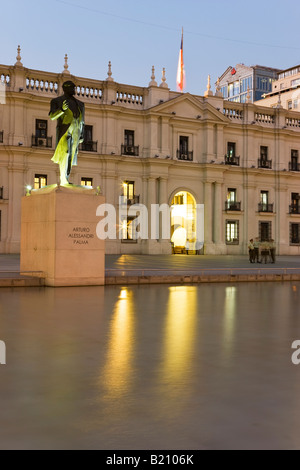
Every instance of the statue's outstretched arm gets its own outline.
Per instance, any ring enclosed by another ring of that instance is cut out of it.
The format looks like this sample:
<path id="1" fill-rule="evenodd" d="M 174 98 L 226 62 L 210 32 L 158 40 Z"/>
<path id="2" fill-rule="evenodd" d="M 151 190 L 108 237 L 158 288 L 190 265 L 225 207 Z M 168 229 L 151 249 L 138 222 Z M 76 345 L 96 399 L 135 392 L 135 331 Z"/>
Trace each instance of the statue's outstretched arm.
<path id="1" fill-rule="evenodd" d="M 51 103 L 51 108 L 49 114 L 51 120 L 56 120 L 63 115 L 68 108 L 69 107 L 67 102 L 66 99 L 60 107 L 60 105 L 57 101 L 53 100 Z"/>

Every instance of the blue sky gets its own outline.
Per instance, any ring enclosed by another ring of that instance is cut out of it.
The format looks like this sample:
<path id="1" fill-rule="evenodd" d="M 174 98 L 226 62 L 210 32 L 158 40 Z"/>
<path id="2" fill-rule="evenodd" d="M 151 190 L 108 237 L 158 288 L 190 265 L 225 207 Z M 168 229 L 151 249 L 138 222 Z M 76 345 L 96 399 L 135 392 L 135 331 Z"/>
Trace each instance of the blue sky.
<path id="1" fill-rule="evenodd" d="M 184 58 L 186 73 L 186 91 L 194 94 L 203 95 L 207 84 L 207 75 L 211 75 L 213 84 L 229 65 L 243 64 L 250 65 L 256 64 L 280 68 L 287 68 L 300 63 L 300 2 L 296 0 L 274 1 L 249 0 L 249 2 L 216 0 L 207 1 L 197 0 L 50 0 L 11 0 L 0 5 L 1 23 L 1 33 L 0 64 L 15 64 L 17 44 L 22 46 L 22 61 L 25 67 L 56 72 L 63 70 L 65 52 L 69 57 L 69 69 L 74 75 L 102 80 L 107 77 L 107 64 L 111 59 L 113 76 L 117 82 L 147 87 L 150 80 L 152 64 L 156 69 L 156 79 L 160 82 L 162 67 L 166 68 L 167 83 L 172 90 L 176 90 L 176 74 L 182 27 L 184 28 Z"/>

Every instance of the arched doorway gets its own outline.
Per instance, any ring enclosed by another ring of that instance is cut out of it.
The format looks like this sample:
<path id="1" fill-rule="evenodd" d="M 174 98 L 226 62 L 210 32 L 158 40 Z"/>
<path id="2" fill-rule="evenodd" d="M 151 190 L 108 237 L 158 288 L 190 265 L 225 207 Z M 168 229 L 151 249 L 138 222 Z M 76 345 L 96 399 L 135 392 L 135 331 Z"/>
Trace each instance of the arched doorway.
<path id="1" fill-rule="evenodd" d="M 176 193 L 172 201 L 171 208 L 171 239 L 173 254 L 197 254 L 196 237 L 197 216 L 196 205 L 196 201 L 192 194 L 186 191 L 181 191 Z"/>

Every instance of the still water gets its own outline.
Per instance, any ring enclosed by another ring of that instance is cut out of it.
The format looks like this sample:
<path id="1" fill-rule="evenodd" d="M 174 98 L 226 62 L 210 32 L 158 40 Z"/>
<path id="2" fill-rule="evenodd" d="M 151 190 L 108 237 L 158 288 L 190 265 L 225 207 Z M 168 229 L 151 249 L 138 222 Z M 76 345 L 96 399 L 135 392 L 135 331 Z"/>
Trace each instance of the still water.
<path id="1" fill-rule="evenodd" d="M 300 367 L 292 364 L 292 342 L 300 337 L 300 283 L 241 283 L 236 285 L 214 284 L 191 286 L 147 286 L 92 288 L 34 289 L 0 289 L 0 339 L 7 344 L 7 364 L 0 367 L 0 449 L 153 449 L 300 449 Z"/>

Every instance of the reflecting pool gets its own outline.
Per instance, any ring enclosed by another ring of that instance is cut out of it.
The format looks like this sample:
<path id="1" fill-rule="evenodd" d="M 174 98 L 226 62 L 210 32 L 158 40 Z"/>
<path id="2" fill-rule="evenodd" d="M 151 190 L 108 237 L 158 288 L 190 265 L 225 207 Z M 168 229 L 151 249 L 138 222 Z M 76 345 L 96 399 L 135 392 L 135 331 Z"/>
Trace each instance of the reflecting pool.
<path id="1" fill-rule="evenodd" d="M 194 286 L 138 286 L 128 287 L 40 289 L 0 289 L 0 340 L 6 344 L 6 365 L 0 365 L 0 449 L 153 449 L 300 449 L 300 439 L 298 428 L 300 417 L 300 366 L 293 365 L 291 344 L 300 337 L 300 283 L 279 283 L 206 284 Z"/>

